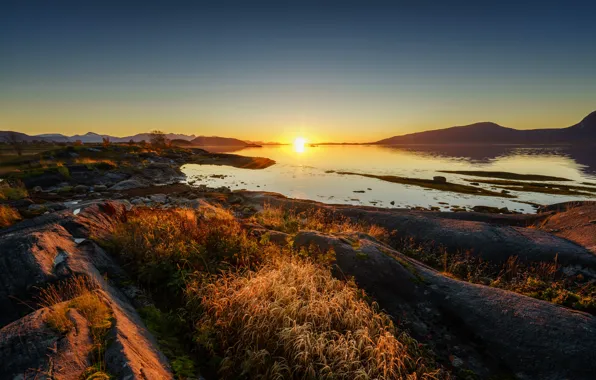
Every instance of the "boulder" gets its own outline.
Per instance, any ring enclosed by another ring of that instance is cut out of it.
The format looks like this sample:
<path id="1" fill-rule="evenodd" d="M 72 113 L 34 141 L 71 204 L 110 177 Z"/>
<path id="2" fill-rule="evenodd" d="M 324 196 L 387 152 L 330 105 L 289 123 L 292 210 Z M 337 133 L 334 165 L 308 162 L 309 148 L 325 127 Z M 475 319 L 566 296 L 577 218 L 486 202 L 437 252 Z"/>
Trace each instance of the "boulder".
<path id="1" fill-rule="evenodd" d="M 70 380 L 77 380 L 91 364 L 89 359 L 93 348 L 93 343 L 86 319 L 73 309 L 68 310 L 67 317 L 74 326 L 65 334 L 59 333 L 48 326 L 46 320 L 51 311 L 49 308 L 42 308 L 6 326 L 0 330 L 0 378 L 7 379 L 32 379 L 44 378 L 42 374 L 52 374 L 54 378 Z"/>
<path id="2" fill-rule="evenodd" d="M 441 183 L 447 183 L 447 181 L 446 177 L 442 176 L 434 176 L 433 179 L 434 182 Z"/>
<path id="3" fill-rule="evenodd" d="M 164 194 L 152 194 L 154 195 L 150 195 L 149 198 L 152 202 L 159 203 L 166 203 L 167 199 L 167 196 Z"/>
<path id="4" fill-rule="evenodd" d="M 78 185 L 74 187 L 74 191 L 77 193 L 85 193 L 89 191 L 89 186 L 83 185 Z"/>
<path id="5" fill-rule="evenodd" d="M 97 185 L 93 186 L 93 191 L 98 192 L 106 191 L 107 190 L 107 186 L 105 185 Z"/>
<path id="6" fill-rule="evenodd" d="M 110 190 L 118 190 L 118 191 L 122 190 L 126 190 L 138 188 L 144 188 L 150 186 L 145 181 L 141 181 L 137 179 L 127 179 L 129 180 L 124 180 L 120 182 L 119 182 L 110 188 Z"/>

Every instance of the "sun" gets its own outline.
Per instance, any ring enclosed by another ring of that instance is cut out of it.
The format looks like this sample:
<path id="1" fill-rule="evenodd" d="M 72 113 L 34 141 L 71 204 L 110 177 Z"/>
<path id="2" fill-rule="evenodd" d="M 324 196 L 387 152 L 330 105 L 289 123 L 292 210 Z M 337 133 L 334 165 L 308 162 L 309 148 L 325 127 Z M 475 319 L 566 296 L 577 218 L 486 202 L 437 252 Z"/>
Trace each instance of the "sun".
<path id="1" fill-rule="evenodd" d="M 301 137 L 298 137 L 294 139 L 294 149 L 297 153 L 301 153 L 304 152 L 305 148 L 305 145 L 307 141 L 305 138 Z"/>

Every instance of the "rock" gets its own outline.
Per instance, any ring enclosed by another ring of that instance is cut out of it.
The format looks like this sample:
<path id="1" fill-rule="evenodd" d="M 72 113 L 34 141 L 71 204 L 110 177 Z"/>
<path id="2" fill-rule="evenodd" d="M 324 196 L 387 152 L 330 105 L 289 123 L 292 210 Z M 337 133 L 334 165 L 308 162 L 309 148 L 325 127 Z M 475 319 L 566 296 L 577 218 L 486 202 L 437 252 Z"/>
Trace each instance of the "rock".
<path id="1" fill-rule="evenodd" d="M 434 176 L 433 179 L 434 182 L 439 183 L 447 183 L 447 181 L 446 177 L 442 176 Z"/>
<path id="2" fill-rule="evenodd" d="M 40 215 L 47 211 L 47 207 L 45 205 L 41 204 L 31 204 L 27 209 L 28 212 L 35 215 Z"/>
<path id="3" fill-rule="evenodd" d="M 500 213 L 501 211 L 502 210 L 497 207 L 489 206 L 475 206 L 471 209 L 476 212 L 487 213 Z"/>
<path id="4" fill-rule="evenodd" d="M 57 191 L 59 193 L 69 193 L 73 191 L 73 187 L 71 186 L 62 186 L 64 187 L 60 187 Z"/>
<path id="5" fill-rule="evenodd" d="M 50 328 L 46 323 L 46 319 L 51 312 L 49 308 L 44 308 L 33 312 L 5 327 L 0 330 L 0 378 L 15 379 L 37 379 L 40 373 L 51 373 L 57 378 L 71 380 L 79 379 L 83 373 L 91 364 L 90 359 L 93 343 L 87 321 L 77 310 L 73 309 L 68 310 L 67 317 L 73 325 L 65 335 Z"/>
<path id="6" fill-rule="evenodd" d="M 167 199 L 167 196 L 164 194 L 152 194 L 154 195 L 150 195 L 149 198 L 152 202 L 161 203 L 166 203 Z"/>
<path id="7" fill-rule="evenodd" d="M 503 194 L 510 194 L 510 191 L 504 189 L 500 192 Z"/>
<path id="8" fill-rule="evenodd" d="M 52 211 L 56 211 L 65 210 L 67 207 L 62 203 L 47 203 L 43 205 L 49 210 Z"/>
<path id="9" fill-rule="evenodd" d="M 596 219 L 592 220 L 591 219 L 588 223 L 592 224 L 596 224 Z"/>
<path id="10" fill-rule="evenodd" d="M 107 186 L 105 185 L 97 185 L 93 186 L 93 191 L 98 192 L 102 192 L 107 190 Z"/>
<path id="11" fill-rule="evenodd" d="M 471 182 L 470 185 L 477 186 L 479 186 L 479 183 L 477 182 Z"/>
<path id="12" fill-rule="evenodd" d="M 357 193 L 365 193 L 365 190 L 355 190 L 352 192 Z"/>
<path id="13" fill-rule="evenodd" d="M 593 349 L 596 344 L 596 317 L 550 303 L 500 289 L 459 281 L 444 275 L 388 247 L 373 241 L 363 235 L 343 234 L 332 236 L 309 232 L 299 232 L 295 239 L 295 246 L 307 246 L 313 244 L 325 251 L 333 247 L 337 269 L 334 274 L 339 278 L 353 277 L 358 285 L 374 298 L 387 313 L 410 329 L 420 340 L 432 334 L 433 348 L 440 356 L 451 357 L 454 349 L 457 355 L 450 359 L 454 366 L 469 367 L 481 378 L 491 378 L 486 366 L 498 368 L 509 368 L 519 379 L 591 379 L 596 370 Z"/>
<path id="14" fill-rule="evenodd" d="M 239 196 L 233 196 L 229 198 L 228 201 L 231 204 L 242 204 L 244 200 Z"/>
<path id="15" fill-rule="evenodd" d="M 391 201 L 390 203 L 391 205 L 395 205 L 395 201 Z"/>
<path id="16" fill-rule="evenodd" d="M 143 188 L 148 187 L 148 184 L 144 182 L 134 179 L 129 179 L 120 182 L 111 187 L 110 190 L 126 190 L 138 188 Z"/>
<path id="17" fill-rule="evenodd" d="M 42 187 L 40 186 L 35 186 L 34 188 L 33 186 L 32 192 L 35 193 L 39 193 L 43 191 Z"/>
<path id="18" fill-rule="evenodd" d="M 83 185 L 78 185 L 74 187 L 74 191 L 77 193 L 85 193 L 89 191 L 89 186 Z"/>
<path id="19" fill-rule="evenodd" d="M 79 154 L 74 152 L 70 152 L 69 155 L 72 158 L 78 158 L 80 155 Z"/>
<path id="20" fill-rule="evenodd" d="M 231 189 L 227 187 L 223 186 L 222 186 L 218 188 L 217 187 L 216 192 L 223 193 L 231 193 Z"/>
<path id="21" fill-rule="evenodd" d="M 13 201 L 10 201 L 10 205 L 15 208 L 20 209 L 24 209 L 35 203 L 31 200 L 32 199 L 26 198 L 22 199 Z"/>
<path id="22" fill-rule="evenodd" d="M 136 205 L 136 206 L 140 205 L 144 205 L 145 202 L 140 198 L 135 198 L 130 201 L 132 205 Z"/>

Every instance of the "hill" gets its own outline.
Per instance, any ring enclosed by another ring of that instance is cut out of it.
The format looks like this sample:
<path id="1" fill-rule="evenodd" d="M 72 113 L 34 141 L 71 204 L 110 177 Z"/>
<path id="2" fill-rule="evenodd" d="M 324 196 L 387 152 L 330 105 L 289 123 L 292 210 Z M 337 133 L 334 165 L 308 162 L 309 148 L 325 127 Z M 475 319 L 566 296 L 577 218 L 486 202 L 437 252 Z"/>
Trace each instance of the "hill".
<path id="1" fill-rule="evenodd" d="M 233 138 L 228 138 L 213 136 L 200 136 L 190 141 L 192 145 L 197 146 L 230 146 L 239 147 L 250 146 L 251 144 L 241 140 Z"/>
<path id="2" fill-rule="evenodd" d="M 570 143 L 596 143 L 596 110 L 576 124 L 567 128 L 551 129 L 519 130 L 505 127 L 491 122 L 483 122 L 467 125 L 396 136 L 378 141 L 374 143 L 383 145 L 402 144 L 519 144 L 547 144 Z"/>

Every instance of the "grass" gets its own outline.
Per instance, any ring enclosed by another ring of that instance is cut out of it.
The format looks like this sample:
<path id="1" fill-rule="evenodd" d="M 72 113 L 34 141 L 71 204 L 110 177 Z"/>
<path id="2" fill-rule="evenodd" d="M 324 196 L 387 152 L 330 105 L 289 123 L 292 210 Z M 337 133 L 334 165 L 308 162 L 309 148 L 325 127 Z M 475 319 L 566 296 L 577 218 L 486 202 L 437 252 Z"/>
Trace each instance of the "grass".
<path id="1" fill-rule="evenodd" d="M 367 303 L 362 293 L 352 284 L 334 279 L 325 264 L 313 263 L 316 253 L 303 260 L 304 252 L 294 253 L 289 247 L 281 248 L 248 235 L 233 215 L 219 207 L 202 207 L 197 210 L 135 208 L 128 213 L 127 220 L 116 227 L 113 232 L 100 240 L 101 244 L 116 255 L 143 286 L 151 292 L 157 307 L 144 308 L 139 311 L 171 363 L 178 379 L 196 378 L 198 370 L 212 378 L 335 378 L 339 379 L 394 378 L 441 378 L 449 376 L 437 368 L 430 354 L 406 334 L 395 329 L 388 317 L 379 312 L 376 305 Z M 310 222 L 326 230 L 331 228 L 331 222 L 323 223 L 314 219 Z M 270 208 L 272 220 L 280 221 L 278 212 Z"/>
<path id="2" fill-rule="evenodd" d="M 10 186 L 4 183 L 0 183 L 0 201 L 15 200 L 19 200 L 28 197 L 28 193 L 26 189 L 22 186 Z"/>
<path id="3" fill-rule="evenodd" d="M 484 196 L 489 196 L 511 198 L 515 198 L 515 195 L 505 194 L 500 192 L 496 192 L 474 186 L 446 182 L 442 183 L 429 179 L 412 178 L 388 175 L 378 175 L 350 172 L 336 172 L 337 174 L 346 175 L 354 175 L 378 179 L 383 181 L 407 185 L 417 186 L 432 189 L 451 192 Z"/>
<path id="4" fill-rule="evenodd" d="M 112 315 L 111 310 L 95 291 L 97 285 L 87 277 L 77 276 L 52 285 L 40 291 L 38 298 L 40 307 L 50 307 L 50 312 L 47 316 L 45 321 L 49 327 L 60 333 L 65 334 L 74 327 L 67 314 L 69 309 L 76 309 L 88 322 L 93 343 L 91 358 L 92 365 L 85 372 L 84 379 L 100 379 L 109 378 L 105 371 L 105 352 L 107 335 L 112 325 Z"/>
<path id="5" fill-rule="evenodd" d="M 262 210 L 253 216 L 253 221 L 258 223 L 267 228 L 291 234 L 296 233 L 301 230 L 313 230 L 325 233 L 341 233 L 360 232 L 365 233 L 381 241 L 387 241 L 389 237 L 388 231 L 381 227 L 361 222 L 355 222 L 344 216 L 335 214 L 329 211 L 322 209 L 309 209 L 303 212 L 297 212 L 292 209 L 284 209 L 280 206 L 276 207 L 269 204 L 265 204 Z"/>
<path id="6" fill-rule="evenodd" d="M 570 181 L 569 179 L 558 177 L 541 175 L 533 174 L 520 174 L 508 172 L 494 171 L 450 171 L 444 170 L 438 172 L 445 173 L 458 174 L 465 175 L 481 177 L 485 177 L 507 179 L 516 180 L 539 181 Z"/>
<path id="7" fill-rule="evenodd" d="M 440 271 L 449 276 L 472 283 L 476 283 L 507 290 L 596 315 L 596 284 L 582 275 L 566 275 L 562 270 L 556 259 L 552 262 L 530 263 L 521 263 L 516 256 L 510 257 L 505 264 L 499 265 L 492 264 L 472 255 L 468 252 L 447 252 L 444 248 L 431 245 L 421 245 L 407 239 L 395 245 L 401 252 Z"/>
<path id="8" fill-rule="evenodd" d="M 197 324 L 196 339 L 222 357 L 219 375 L 223 378 L 303 379 L 357 379 L 440 378 L 446 376 L 418 349 L 418 343 L 406 334 L 397 331 L 388 317 L 378 311 L 376 305 L 370 305 L 361 298 L 359 290 L 353 284 L 334 279 L 328 271 L 308 262 L 291 260 L 287 258 L 273 261 L 256 271 L 245 274 L 228 274 L 201 290 L 190 283 L 187 292 L 191 299 L 200 299 L 205 312 Z"/>
<path id="9" fill-rule="evenodd" d="M 17 210 L 7 205 L 0 204 L 0 228 L 4 228 L 12 225 L 22 219 L 21 216 Z"/>

